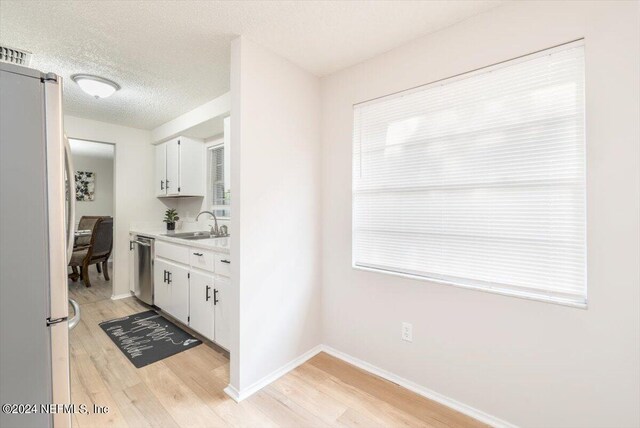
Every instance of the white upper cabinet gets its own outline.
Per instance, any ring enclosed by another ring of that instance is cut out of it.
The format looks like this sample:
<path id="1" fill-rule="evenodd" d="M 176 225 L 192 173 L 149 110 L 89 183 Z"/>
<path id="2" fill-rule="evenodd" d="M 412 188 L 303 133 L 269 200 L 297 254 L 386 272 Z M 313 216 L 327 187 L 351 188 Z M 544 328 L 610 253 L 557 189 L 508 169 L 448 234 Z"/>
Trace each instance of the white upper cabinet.
<path id="1" fill-rule="evenodd" d="M 180 179 L 180 161 L 181 149 L 180 151 L 181 141 L 179 140 L 172 140 L 165 143 L 166 147 L 166 179 L 165 183 L 167 196 L 178 196 L 182 190 Z"/>
<path id="2" fill-rule="evenodd" d="M 166 143 L 155 146 L 155 176 L 154 185 L 156 190 L 155 193 L 157 197 L 166 196 L 167 193 L 166 188 Z"/>
<path id="3" fill-rule="evenodd" d="M 196 196 L 205 196 L 205 148 L 202 141 L 186 137 L 178 137 L 157 145 L 155 155 L 156 169 L 155 178 L 156 196 L 161 197 Z"/>

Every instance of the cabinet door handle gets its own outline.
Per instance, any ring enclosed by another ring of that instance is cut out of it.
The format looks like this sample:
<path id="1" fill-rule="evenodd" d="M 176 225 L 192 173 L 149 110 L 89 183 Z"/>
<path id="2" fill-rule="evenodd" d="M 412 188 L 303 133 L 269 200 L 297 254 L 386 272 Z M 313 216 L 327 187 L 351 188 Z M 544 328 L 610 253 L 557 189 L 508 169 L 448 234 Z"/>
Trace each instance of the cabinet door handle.
<path id="1" fill-rule="evenodd" d="M 161 180 L 161 190 L 164 190 L 164 180 Z"/>
<path id="2" fill-rule="evenodd" d="M 199 256 L 203 256 L 203 253 L 193 253 L 194 255 Z"/>
<path id="3" fill-rule="evenodd" d="M 221 260 L 221 262 L 226 264 L 230 264 L 230 261 L 228 260 Z"/>
<path id="4" fill-rule="evenodd" d="M 217 289 L 214 289 L 214 305 L 216 305 L 219 301 L 217 297 L 218 291 Z"/>
<path id="5" fill-rule="evenodd" d="M 163 278 L 163 282 L 165 282 L 166 284 L 168 276 L 167 274 L 169 273 L 165 270 L 164 271 Z"/>
<path id="6" fill-rule="evenodd" d="M 168 271 L 167 274 L 167 283 L 170 284 L 172 283 L 172 272 Z"/>
<path id="7" fill-rule="evenodd" d="M 209 301 L 210 297 L 211 297 L 209 292 L 211 288 L 211 287 L 207 285 L 206 288 L 205 301 Z"/>
<path id="8" fill-rule="evenodd" d="M 167 180 L 165 182 L 166 189 L 168 190 L 170 186 L 169 187 L 169 182 L 171 181 Z"/>

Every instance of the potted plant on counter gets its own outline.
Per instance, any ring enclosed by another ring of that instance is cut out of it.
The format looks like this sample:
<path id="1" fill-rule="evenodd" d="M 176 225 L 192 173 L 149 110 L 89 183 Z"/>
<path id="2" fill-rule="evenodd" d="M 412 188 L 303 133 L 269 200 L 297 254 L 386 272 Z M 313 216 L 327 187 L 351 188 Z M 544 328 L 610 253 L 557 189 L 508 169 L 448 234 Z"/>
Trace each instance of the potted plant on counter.
<path id="1" fill-rule="evenodd" d="M 163 221 L 167 224 L 167 231 L 171 231 L 175 230 L 175 222 L 179 220 L 178 212 L 174 209 L 167 209 L 165 213 L 165 217 Z"/>

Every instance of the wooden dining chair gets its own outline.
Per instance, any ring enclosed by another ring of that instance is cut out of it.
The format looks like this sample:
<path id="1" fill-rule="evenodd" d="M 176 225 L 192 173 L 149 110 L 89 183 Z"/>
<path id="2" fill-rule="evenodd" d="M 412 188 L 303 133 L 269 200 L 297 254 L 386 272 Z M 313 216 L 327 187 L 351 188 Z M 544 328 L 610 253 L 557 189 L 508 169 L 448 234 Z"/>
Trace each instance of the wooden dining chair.
<path id="1" fill-rule="evenodd" d="M 74 272 L 70 277 L 75 283 L 80 275 L 86 287 L 90 287 L 89 270 L 90 265 L 101 265 L 105 280 L 109 281 L 108 264 L 108 260 L 112 251 L 113 243 L 113 218 L 109 217 L 98 217 L 95 221 L 89 244 L 82 247 L 77 247 L 73 252 L 69 266 L 74 267 Z M 78 275 L 75 269 L 80 267 L 80 274 Z"/>
<path id="2" fill-rule="evenodd" d="M 87 216 L 85 215 L 80 218 L 78 225 L 78 230 L 87 230 L 92 232 L 88 234 L 76 237 L 74 241 L 74 252 L 84 248 L 88 248 L 91 241 L 91 236 L 95 225 L 98 219 L 105 218 L 109 218 L 109 216 Z M 80 276 L 78 272 L 78 267 L 72 265 L 72 274 L 69 276 L 75 281 Z M 96 264 L 97 273 L 101 273 L 101 269 L 100 264 Z"/>

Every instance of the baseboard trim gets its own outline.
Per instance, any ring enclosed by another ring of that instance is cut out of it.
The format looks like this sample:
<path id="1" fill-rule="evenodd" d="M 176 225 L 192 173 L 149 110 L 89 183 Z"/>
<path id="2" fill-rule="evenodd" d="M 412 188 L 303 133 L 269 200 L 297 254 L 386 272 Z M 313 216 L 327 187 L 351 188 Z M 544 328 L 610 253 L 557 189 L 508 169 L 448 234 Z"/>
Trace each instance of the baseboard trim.
<path id="1" fill-rule="evenodd" d="M 134 295 L 130 292 L 126 293 L 125 293 L 117 295 L 113 295 L 111 296 L 111 300 L 117 300 L 131 297 Z"/>
<path id="2" fill-rule="evenodd" d="M 231 398 L 236 402 L 240 402 L 240 395 L 236 389 L 230 383 L 223 391 Z"/>
<path id="3" fill-rule="evenodd" d="M 322 345 L 322 351 L 330 355 L 353 365 L 363 370 L 399 385 L 426 398 L 430 399 L 446 406 L 491 426 L 498 428 L 516 428 L 516 426 L 508 422 L 488 414 L 482 411 L 436 392 L 364 361 L 326 345 Z"/>
<path id="4" fill-rule="evenodd" d="M 276 370 L 261 379 L 245 389 L 240 391 L 231 385 L 229 385 L 224 390 L 225 393 L 231 397 L 234 401 L 239 402 L 247 398 L 278 379 L 297 367 L 303 364 L 308 360 L 322 351 L 324 346 L 318 345 Z"/>

